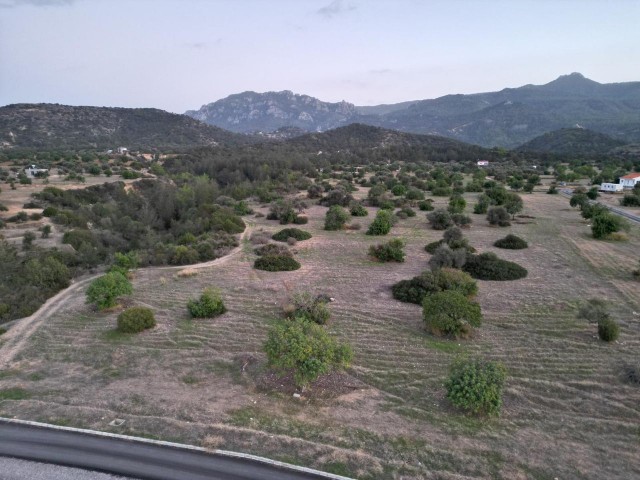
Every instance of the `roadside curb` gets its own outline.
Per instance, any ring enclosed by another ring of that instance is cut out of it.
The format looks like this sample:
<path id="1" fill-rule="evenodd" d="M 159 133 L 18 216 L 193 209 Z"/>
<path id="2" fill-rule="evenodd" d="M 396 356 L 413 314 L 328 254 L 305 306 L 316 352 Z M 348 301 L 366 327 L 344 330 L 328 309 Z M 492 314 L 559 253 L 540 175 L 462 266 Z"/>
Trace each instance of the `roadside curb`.
<path id="1" fill-rule="evenodd" d="M 299 466 L 254 455 L 224 450 L 211 450 L 201 447 L 191 445 L 124 435 L 108 432 L 55 425 L 32 421 L 15 419 L 0 417 L 0 423 L 22 425 L 52 430 L 56 430 L 100 437 L 110 438 L 159 446 L 181 450 L 190 450 L 223 457 L 242 459 L 251 462 L 261 463 L 282 469 L 315 475 L 316 476 L 334 480 L 354 480 L 352 478 L 320 471 L 306 467 Z"/>

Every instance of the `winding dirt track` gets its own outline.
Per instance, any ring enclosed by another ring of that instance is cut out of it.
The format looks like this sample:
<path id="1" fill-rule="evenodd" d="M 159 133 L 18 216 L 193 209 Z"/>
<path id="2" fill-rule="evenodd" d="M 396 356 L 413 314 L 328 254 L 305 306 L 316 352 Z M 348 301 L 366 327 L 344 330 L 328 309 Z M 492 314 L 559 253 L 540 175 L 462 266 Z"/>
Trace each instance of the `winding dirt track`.
<path id="1" fill-rule="evenodd" d="M 10 329 L 3 337 L 4 342 L 0 348 L 0 369 L 4 369 L 15 357 L 32 334 L 71 297 L 79 292 L 90 282 L 104 273 L 99 273 L 73 281 L 71 285 L 50 298 L 35 312 L 31 316 L 16 320 Z M 189 265 L 154 267 L 148 267 L 155 270 L 181 270 L 186 268 L 193 269 L 200 269 L 222 265 L 241 252 L 245 238 L 251 233 L 253 225 L 245 220 L 247 226 L 241 235 L 239 241 L 239 245 L 223 257 L 203 263 Z"/>

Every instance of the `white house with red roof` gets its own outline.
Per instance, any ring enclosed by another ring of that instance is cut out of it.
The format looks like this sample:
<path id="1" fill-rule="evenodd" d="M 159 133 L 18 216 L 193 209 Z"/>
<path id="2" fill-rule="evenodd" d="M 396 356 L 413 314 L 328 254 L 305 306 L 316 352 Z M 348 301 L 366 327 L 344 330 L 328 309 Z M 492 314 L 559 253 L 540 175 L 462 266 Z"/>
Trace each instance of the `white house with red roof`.
<path id="1" fill-rule="evenodd" d="M 636 172 L 620 177 L 619 183 L 621 184 L 624 189 L 633 189 L 636 184 L 640 183 L 640 172 Z"/>

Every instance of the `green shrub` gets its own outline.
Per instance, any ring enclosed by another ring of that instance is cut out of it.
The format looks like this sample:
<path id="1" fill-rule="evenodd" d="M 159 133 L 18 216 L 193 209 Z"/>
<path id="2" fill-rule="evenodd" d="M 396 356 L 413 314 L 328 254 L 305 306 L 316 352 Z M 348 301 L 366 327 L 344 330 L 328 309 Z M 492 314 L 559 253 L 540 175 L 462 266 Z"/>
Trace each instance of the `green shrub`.
<path id="1" fill-rule="evenodd" d="M 147 329 L 153 328 L 156 324 L 153 311 L 151 309 L 143 307 L 131 307 L 121 313 L 120 314 L 117 319 L 117 328 L 120 332 L 127 333 L 137 333 Z"/>
<path id="2" fill-rule="evenodd" d="M 398 215 L 403 214 L 407 217 L 415 217 L 416 215 L 416 213 L 412 208 L 405 206 L 398 212 Z"/>
<path id="3" fill-rule="evenodd" d="M 187 308 L 192 318 L 211 318 L 225 313 L 227 310 L 218 291 L 209 288 L 204 290 L 199 299 L 190 299 L 187 304 Z"/>
<path id="4" fill-rule="evenodd" d="M 295 228 L 287 228 L 275 233 L 271 239 L 282 242 L 286 242 L 290 238 L 294 238 L 298 241 L 306 240 L 312 238 L 312 236 L 309 232 L 305 231 Z"/>
<path id="5" fill-rule="evenodd" d="M 290 319 L 303 319 L 321 325 L 326 324 L 331 317 L 331 313 L 328 307 L 329 298 L 323 295 L 314 296 L 307 292 L 293 294 L 290 304 L 285 306 L 285 315 Z"/>
<path id="6" fill-rule="evenodd" d="M 404 185 L 400 184 L 396 184 L 391 190 L 392 194 L 396 196 L 402 196 L 406 194 L 407 193 L 407 189 Z"/>
<path id="7" fill-rule="evenodd" d="M 424 192 L 419 189 L 415 187 L 410 187 L 404 197 L 408 200 L 424 200 Z"/>
<path id="8" fill-rule="evenodd" d="M 358 202 L 359 203 L 353 203 L 350 208 L 350 212 L 352 216 L 360 217 L 367 216 L 368 216 L 369 212 L 368 211 L 362 204 Z"/>
<path id="9" fill-rule="evenodd" d="M 640 386 L 640 364 L 635 364 L 625 363 L 622 367 L 622 380 L 626 383 L 632 384 L 633 385 Z"/>
<path id="10" fill-rule="evenodd" d="M 506 368 L 500 363 L 475 359 L 469 360 L 456 360 L 451 367 L 449 375 L 445 383 L 446 395 L 453 405 L 464 410 L 477 414 L 498 415 L 502 405 L 502 393 L 506 376 Z"/>
<path id="11" fill-rule="evenodd" d="M 431 242 L 425 246 L 425 250 L 427 253 L 434 254 L 437 249 L 442 245 L 447 243 L 442 239 L 437 241 Z"/>
<path id="12" fill-rule="evenodd" d="M 254 268 L 261 270 L 276 272 L 281 271 L 292 271 L 301 268 L 300 263 L 290 256 L 282 255 L 267 255 L 257 258 L 254 264 Z"/>
<path id="13" fill-rule="evenodd" d="M 468 297 L 473 297 L 477 292 L 477 283 L 466 273 L 456 269 L 443 268 L 435 271 L 425 271 L 420 275 L 408 280 L 403 280 L 397 283 L 392 286 L 392 294 L 394 298 L 400 301 L 417 304 L 421 305 L 424 299 L 427 295 L 447 290 L 457 291 Z"/>
<path id="14" fill-rule="evenodd" d="M 453 195 L 450 199 L 448 206 L 449 213 L 453 214 L 458 213 L 462 213 L 466 207 L 466 201 L 462 196 L 458 195 Z"/>
<path id="15" fill-rule="evenodd" d="M 528 248 L 528 243 L 523 239 L 513 234 L 509 234 L 505 237 L 497 240 L 494 244 L 495 247 L 506 249 L 523 249 Z"/>
<path id="16" fill-rule="evenodd" d="M 418 203 L 418 206 L 419 210 L 424 211 L 433 211 L 434 209 L 432 202 L 429 200 L 423 200 Z"/>
<path id="17" fill-rule="evenodd" d="M 586 320 L 592 323 L 597 323 L 601 320 L 609 317 L 606 299 L 590 298 L 585 302 L 581 303 L 578 309 L 577 318 Z"/>
<path id="18" fill-rule="evenodd" d="M 525 268 L 515 263 L 498 258 L 494 253 L 487 252 L 479 255 L 467 255 L 466 262 L 462 268 L 462 270 L 468 273 L 474 278 L 482 280 L 487 280 L 504 281 L 520 279 L 526 277 L 528 273 Z"/>
<path id="19" fill-rule="evenodd" d="M 372 245 L 369 249 L 369 255 L 374 257 L 383 262 L 389 262 L 393 261 L 398 262 L 404 262 L 405 254 L 404 249 L 405 243 L 402 239 L 396 238 L 384 244 Z"/>
<path id="20" fill-rule="evenodd" d="M 437 209 L 427 214 L 427 219 L 431 225 L 434 230 L 444 230 L 453 225 L 453 221 L 450 214 L 446 210 L 442 209 Z"/>
<path id="21" fill-rule="evenodd" d="M 550 194 L 558 194 L 558 190 L 556 186 L 557 185 L 552 184 L 549 188 L 547 192 L 545 193 Z"/>
<path id="22" fill-rule="evenodd" d="M 453 249 L 444 243 L 438 247 L 428 262 L 429 266 L 433 271 L 441 268 L 462 268 L 466 261 L 467 255 L 467 250 L 463 248 Z"/>
<path id="23" fill-rule="evenodd" d="M 609 213 L 602 213 L 602 214 L 595 216 L 592 221 L 592 233 L 594 238 L 599 239 L 605 238 L 611 234 L 619 231 L 628 229 L 628 224 L 619 216 Z"/>
<path id="24" fill-rule="evenodd" d="M 87 302 L 95 304 L 97 308 L 101 310 L 115 306 L 117 298 L 124 295 L 130 295 L 133 291 L 132 285 L 122 273 L 118 272 L 110 272 L 94 280 L 89 286 L 86 293 Z"/>
<path id="25" fill-rule="evenodd" d="M 478 197 L 477 202 L 474 206 L 473 213 L 478 214 L 486 214 L 491 203 L 491 200 L 486 194 L 482 194 Z"/>
<path id="26" fill-rule="evenodd" d="M 308 223 L 308 217 L 299 215 L 297 215 L 294 219 L 293 223 L 299 225 L 303 225 Z"/>
<path id="27" fill-rule="evenodd" d="M 598 321 L 598 334 L 600 339 L 607 342 L 611 342 L 617 340 L 619 333 L 619 326 L 617 322 L 607 316 L 606 318 L 603 318 Z"/>
<path id="28" fill-rule="evenodd" d="M 326 213 L 324 229 L 330 231 L 334 231 L 343 229 L 345 224 L 349 217 L 348 212 L 342 207 L 338 205 L 332 205 Z"/>
<path id="29" fill-rule="evenodd" d="M 480 305 L 468 299 L 465 295 L 458 291 L 454 290 L 444 290 L 430 295 L 426 295 L 423 301 L 423 318 L 427 330 L 434 335 L 446 335 L 454 337 L 463 337 L 469 335 L 474 327 L 480 327 L 482 320 L 482 316 Z"/>
<path id="30" fill-rule="evenodd" d="M 487 219 L 490 225 L 497 225 L 503 227 L 511 225 L 510 220 L 510 216 L 508 212 L 504 207 L 499 206 L 490 208 L 487 213 Z"/>
<path id="31" fill-rule="evenodd" d="M 318 378 L 319 376 L 348 366 L 353 356 L 350 346 L 346 344 L 340 344 L 330 336 L 321 326 L 303 319 L 291 321 L 279 321 L 270 327 L 264 347 L 268 360 L 269 366 L 276 368 L 284 373 L 293 372 L 295 384 L 301 389 Z"/>
<path id="32" fill-rule="evenodd" d="M 388 234 L 391 228 L 392 224 L 392 214 L 387 210 L 379 210 L 376 215 L 376 217 L 369 227 L 366 233 L 368 235 L 384 235 Z"/>

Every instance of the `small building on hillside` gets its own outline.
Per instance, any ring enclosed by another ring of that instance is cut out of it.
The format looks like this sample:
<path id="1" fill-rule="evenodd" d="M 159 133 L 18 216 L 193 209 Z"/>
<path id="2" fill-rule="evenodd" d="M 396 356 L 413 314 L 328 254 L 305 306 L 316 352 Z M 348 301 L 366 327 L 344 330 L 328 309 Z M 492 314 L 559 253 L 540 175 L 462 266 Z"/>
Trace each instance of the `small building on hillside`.
<path id="1" fill-rule="evenodd" d="M 637 173 L 633 173 L 620 177 L 619 181 L 623 189 L 633 189 L 636 185 L 636 184 L 640 183 L 640 173 L 636 172 Z"/>
<path id="2" fill-rule="evenodd" d="M 624 189 L 620 183 L 602 183 L 600 186 L 599 191 L 615 193 L 616 192 L 620 192 Z"/>
<path id="3" fill-rule="evenodd" d="M 27 176 L 31 177 L 35 177 L 43 175 L 47 173 L 48 173 L 48 169 L 45 169 L 39 168 L 35 165 L 29 165 L 31 166 L 25 168 L 25 172 Z"/>
<path id="4" fill-rule="evenodd" d="M 489 161 L 485 160 L 478 160 L 477 162 L 477 166 L 487 166 L 489 165 Z"/>
<path id="5" fill-rule="evenodd" d="M 124 147 L 118 147 L 117 151 L 118 151 L 119 154 L 123 154 L 123 155 L 128 153 L 128 148 Z"/>

